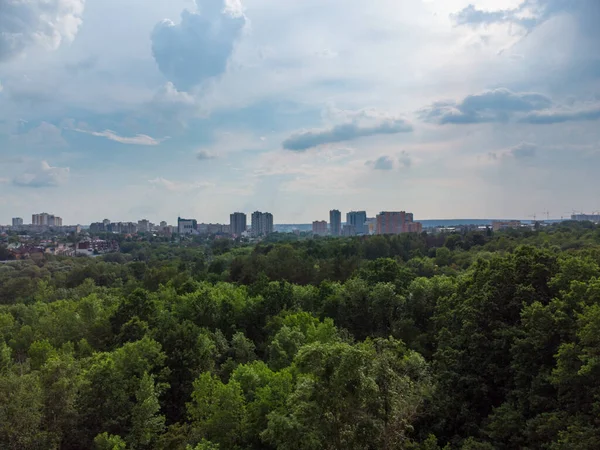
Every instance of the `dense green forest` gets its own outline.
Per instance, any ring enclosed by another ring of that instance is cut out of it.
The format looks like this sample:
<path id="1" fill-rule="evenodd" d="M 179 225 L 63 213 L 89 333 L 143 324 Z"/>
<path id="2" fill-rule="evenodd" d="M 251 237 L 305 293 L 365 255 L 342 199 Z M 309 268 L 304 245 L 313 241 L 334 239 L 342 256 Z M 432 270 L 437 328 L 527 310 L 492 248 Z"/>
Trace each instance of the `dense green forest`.
<path id="1" fill-rule="evenodd" d="M 254 246 L 223 240 L 204 242 L 121 242 L 121 252 L 96 258 L 47 258 L 41 262 L 21 261 L 0 264 L 0 449 L 194 450 L 207 449 L 423 449 L 596 449 L 600 447 L 600 229 L 588 223 L 566 223 L 538 230 L 432 235 L 428 234 L 327 239 L 288 239 L 281 235 Z"/>

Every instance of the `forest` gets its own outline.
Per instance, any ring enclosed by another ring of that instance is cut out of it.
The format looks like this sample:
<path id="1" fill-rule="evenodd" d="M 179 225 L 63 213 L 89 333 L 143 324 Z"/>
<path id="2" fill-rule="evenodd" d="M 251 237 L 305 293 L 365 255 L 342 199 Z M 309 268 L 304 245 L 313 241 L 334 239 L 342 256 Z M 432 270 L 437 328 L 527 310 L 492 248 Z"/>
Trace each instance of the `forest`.
<path id="1" fill-rule="evenodd" d="M 199 242 L 123 240 L 120 252 L 92 258 L 47 257 L 40 261 L 12 261 L 0 265 L 0 449 L 192 450 L 259 449 L 304 450 L 382 450 L 595 449 L 600 448 L 600 228 L 590 223 L 566 222 L 538 229 L 438 234 L 301 239 L 274 236 L 254 246 L 225 239 Z"/>

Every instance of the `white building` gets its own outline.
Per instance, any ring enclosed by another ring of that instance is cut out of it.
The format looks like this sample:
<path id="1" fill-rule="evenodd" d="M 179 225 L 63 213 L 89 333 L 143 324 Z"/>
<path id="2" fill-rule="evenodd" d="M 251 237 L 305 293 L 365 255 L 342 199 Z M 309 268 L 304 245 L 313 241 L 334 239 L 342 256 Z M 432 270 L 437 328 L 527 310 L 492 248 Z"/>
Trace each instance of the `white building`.
<path id="1" fill-rule="evenodd" d="M 178 218 L 178 223 L 177 230 L 179 234 L 192 234 L 197 233 L 197 221 L 194 219 L 188 219 Z"/>

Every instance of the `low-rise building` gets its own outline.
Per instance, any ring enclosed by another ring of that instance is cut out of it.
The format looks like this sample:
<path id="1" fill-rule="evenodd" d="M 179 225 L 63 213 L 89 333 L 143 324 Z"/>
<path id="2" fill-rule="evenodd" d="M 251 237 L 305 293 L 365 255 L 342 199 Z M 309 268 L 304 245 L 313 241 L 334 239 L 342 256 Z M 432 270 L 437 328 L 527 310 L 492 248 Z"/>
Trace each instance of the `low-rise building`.
<path id="1" fill-rule="evenodd" d="M 578 221 L 589 221 L 597 223 L 600 223 L 600 214 L 574 214 L 571 216 L 571 220 Z"/>
<path id="2" fill-rule="evenodd" d="M 178 224 L 177 229 L 179 234 L 184 235 L 197 233 L 197 221 L 194 219 L 184 219 L 180 217 L 178 219 Z"/>
<path id="3" fill-rule="evenodd" d="M 522 226 L 522 225 L 521 221 L 515 220 L 511 220 L 513 221 L 493 221 L 492 224 L 492 230 L 494 231 L 498 231 L 513 228 L 518 228 Z"/>
<path id="4" fill-rule="evenodd" d="M 350 236 L 354 236 L 357 234 L 355 226 L 350 224 L 344 224 L 342 228 L 342 236 L 346 236 L 346 237 Z"/>
<path id="5" fill-rule="evenodd" d="M 81 255 L 87 255 L 102 254 L 111 252 L 115 252 L 119 250 L 119 246 L 117 241 L 111 240 L 93 239 L 82 241 L 77 244 L 76 254 Z"/>
<path id="6" fill-rule="evenodd" d="M 413 222 L 413 214 L 402 211 L 395 212 L 385 211 L 377 215 L 377 234 L 396 234 L 405 233 L 422 232 L 422 224 L 418 222 Z"/>

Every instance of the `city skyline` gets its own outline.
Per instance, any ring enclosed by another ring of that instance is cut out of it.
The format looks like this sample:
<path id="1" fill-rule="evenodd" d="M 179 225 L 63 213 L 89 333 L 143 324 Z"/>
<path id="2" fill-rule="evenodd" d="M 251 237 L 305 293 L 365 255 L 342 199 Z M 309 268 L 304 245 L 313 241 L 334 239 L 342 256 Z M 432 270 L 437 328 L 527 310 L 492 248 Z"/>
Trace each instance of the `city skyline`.
<path id="1" fill-rule="evenodd" d="M 589 210 L 589 212 L 573 210 L 570 212 L 565 212 L 559 217 L 553 215 L 548 211 L 544 211 L 536 212 L 525 217 L 512 216 L 502 217 L 429 217 L 424 218 L 419 216 L 418 221 L 449 221 L 487 220 L 491 221 L 516 220 L 528 221 L 539 220 L 541 221 L 546 220 L 554 221 L 559 220 L 567 220 L 572 217 L 575 220 L 585 220 L 586 217 L 600 217 L 600 210 Z M 130 223 L 137 224 L 141 221 L 147 221 L 154 224 L 166 224 L 177 227 L 177 218 L 165 220 L 164 216 L 159 214 L 154 218 L 147 218 L 150 216 L 136 217 L 132 216 L 132 219 L 120 219 L 116 221 L 104 218 L 103 221 L 110 223 Z M 330 213 L 334 210 L 329 210 L 321 214 L 314 218 L 302 222 L 294 222 L 282 220 L 273 221 L 274 224 L 281 225 L 291 225 L 295 224 L 310 225 L 315 222 L 319 222 L 323 221 L 329 225 L 330 223 Z M 348 214 L 357 213 L 365 213 L 368 219 L 375 219 L 378 214 L 385 211 L 391 211 L 390 207 L 370 214 L 368 210 L 362 210 L 358 211 L 351 209 L 344 213 L 344 210 L 335 210 L 340 212 L 340 224 L 353 224 L 348 219 Z M 228 213 L 229 221 L 225 220 L 211 220 L 199 218 L 194 218 L 198 225 L 225 224 L 230 224 L 232 213 Z M 100 223 L 97 216 L 94 220 L 89 222 L 83 221 L 65 221 L 62 217 L 56 216 L 64 226 L 70 226 L 79 225 L 88 226 L 89 224 Z M 0 221 L 0 225 L 6 226 L 13 224 L 15 219 L 19 219 L 23 221 L 20 225 L 33 225 L 33 221 L 29 222 L 22 217 L 8 213 L 9 219 L 4 222 Z M 238 212 L 250 217 L 253 213 Z M 24 217 L 30 217 L 38 214 L 24 214 Z M 270 213 L 268 213 L 275 217 L 279 215 Z M 346 217 L 346 220 L 341 220 L 341 217 Z M 48 215 L 54 217 L 53 213 Z M 187 216 L 192 217 L 189 213 Z"/>
<path id="2" fill-rule="evenodd" d="M 600 71 L 600 2 L 596 0 L 384 0 L 370 4 L 352 0 L 284 2 L 274 9 L 267 0 L 60 0 L 30 0 L 15 8 L 0 8 L 0 223 L 50 209 L 61 215 L 65 223 L 90 223 L 108 215 L 126 221 L 192 217 L 208 222 L 224 222 L 231 211 L 272 211 L 279 223 L 306 223 L 326 219 L 331 208 L 347 211 L 368 206 L 371 214 L 403 207 L 422 219 L 467 218 L 527 219 L 548 209 L 556 219 L 574 210 L 592 213 L 600 208 L 595 185 L 600 164 Z"/>

